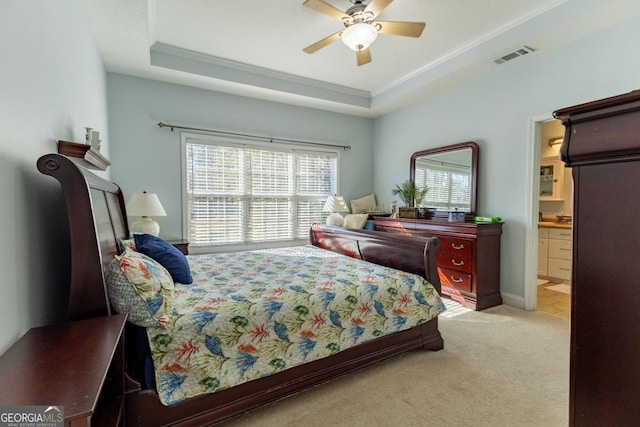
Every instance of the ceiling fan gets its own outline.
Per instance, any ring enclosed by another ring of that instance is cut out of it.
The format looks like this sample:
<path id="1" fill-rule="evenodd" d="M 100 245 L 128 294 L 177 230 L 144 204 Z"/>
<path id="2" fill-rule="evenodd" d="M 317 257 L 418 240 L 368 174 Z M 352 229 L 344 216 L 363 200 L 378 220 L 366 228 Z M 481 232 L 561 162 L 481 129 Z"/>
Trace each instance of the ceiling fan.
<path id="1" fill-rule="evenodd" d="M 302 50 L 307 53 L 311 54 L 337 40 L 341 39 L 349 47 L 357 53 L 357 61 L 358 67 L 371 62 L 371 54 L 369 48 L 379 33 L 419 38 L 425 26 L 424 22 L 406 22 L 376 21 L 375 18 L 394 0 L 372 0 L 365 5 L 365 0 L 350 0 L 353 6 L 343 12 L 322 0 L 305 0 L 303 5 L 341 21 L 345 28 L 318 41 Z"/>

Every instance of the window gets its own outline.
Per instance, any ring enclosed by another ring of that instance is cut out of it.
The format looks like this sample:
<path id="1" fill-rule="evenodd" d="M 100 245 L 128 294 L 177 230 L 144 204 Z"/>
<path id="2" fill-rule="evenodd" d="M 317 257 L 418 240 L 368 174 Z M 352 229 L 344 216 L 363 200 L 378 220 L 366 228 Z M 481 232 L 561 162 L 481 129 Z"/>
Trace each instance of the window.
<path id="1" fill-rule="evenodd" d="M 240 246 L 263 247 L 270 243 L 307 240 L 311 223 L 325 221 L 326 215 L 322 210 L 328 195 L 337 193 L 338 152 L 329 150 L 313 151 L 306 147 L 285 147 L 254 142 L 239 143 L 219 138 L 199 136 L 184 138 L 186 222 L 189 241 L 191 246 Z"/>

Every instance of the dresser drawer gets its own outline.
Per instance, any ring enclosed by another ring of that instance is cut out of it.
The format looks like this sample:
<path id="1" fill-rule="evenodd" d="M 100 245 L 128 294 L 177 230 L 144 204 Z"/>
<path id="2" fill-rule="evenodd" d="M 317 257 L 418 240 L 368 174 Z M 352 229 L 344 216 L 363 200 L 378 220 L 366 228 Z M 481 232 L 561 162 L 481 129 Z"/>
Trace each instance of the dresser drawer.
<path id="1" fill-rule="evenodd" d="M 571 280 L 571 260 L 566 260 L 553 258 L 549 258 L 548 265 L 548 276 L 558 278 L 565 280 Z"/>
<path id="2" fill-rule="evenodd" d="M 571 229 L 551 228 L 550 228 L 548 232 L 548 238 L 551 239 L 571 240 L 572 231 Z"/>
<path id="3" fill-rule="evenodd" d="M 571 260 L 571 240 L 548 239 L 548 258 L 556 258 L 566 260 Z"/>
<path id="4" fill-rule="evenodd" d="M 442 237 L 438 236 L 440 241 L 440 246 L 439 246 L 437 254 L 441 256 L 444 254 L 447 254 L 456 258 L 473 258 L 473 245 L 474 241 L 469 239 L 456 238 L 446 237 Z"/>
<path id="5" fill-rule="evenodd" d="M 436 263 L 438 267 L 459 271 L 468 273 L 472 273 L 472 263 L 473 261 L 471 257 L 465 257 L 460 254 L 446 252 L 442 252 L 438 251 L 436 258 Z"/>
<path id="6" fill-rule="evenodd" d="M 442 285 L 452 287 L 463 291 L 470 292 L 471 290 L 471 275 L 463 272 L 442 268 L 438 267 L 439 277 Z"/>

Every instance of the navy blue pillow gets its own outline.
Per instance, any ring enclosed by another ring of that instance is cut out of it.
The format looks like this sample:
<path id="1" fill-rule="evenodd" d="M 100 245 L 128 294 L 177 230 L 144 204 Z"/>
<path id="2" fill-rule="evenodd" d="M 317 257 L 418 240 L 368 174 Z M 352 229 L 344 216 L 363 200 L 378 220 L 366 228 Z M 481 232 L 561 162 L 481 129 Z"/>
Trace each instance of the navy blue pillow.
<path id="1" fill-rule="evenodd" d="M 175 247 L 166 241 L 153 235 L 145 234 L 134 234 L 136 250 L 152 258 L 162 265 L 170 274 L 175 282 L 189 284 L 193 282 L 188 262 L 184 254 Z"/>

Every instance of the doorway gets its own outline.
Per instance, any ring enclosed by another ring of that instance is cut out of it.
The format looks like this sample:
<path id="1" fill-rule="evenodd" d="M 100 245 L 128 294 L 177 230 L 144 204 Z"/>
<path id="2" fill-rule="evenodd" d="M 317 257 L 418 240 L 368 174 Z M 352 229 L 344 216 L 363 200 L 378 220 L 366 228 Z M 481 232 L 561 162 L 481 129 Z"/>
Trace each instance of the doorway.
<path id="1" fill-rule="evenodd" d="M 524 301 L 525 309 L 543 311 L 560 317 L 569 318 L 570 308 L 571 252 L 571 228 L 573 204 L 573 191 L 571 171 L 559 160 L 559 151 L 565 130 L 560 121 L 553 118 L 551 113 L 531 118 L 529 162 L 530 214 L 527 222 Z"/>

